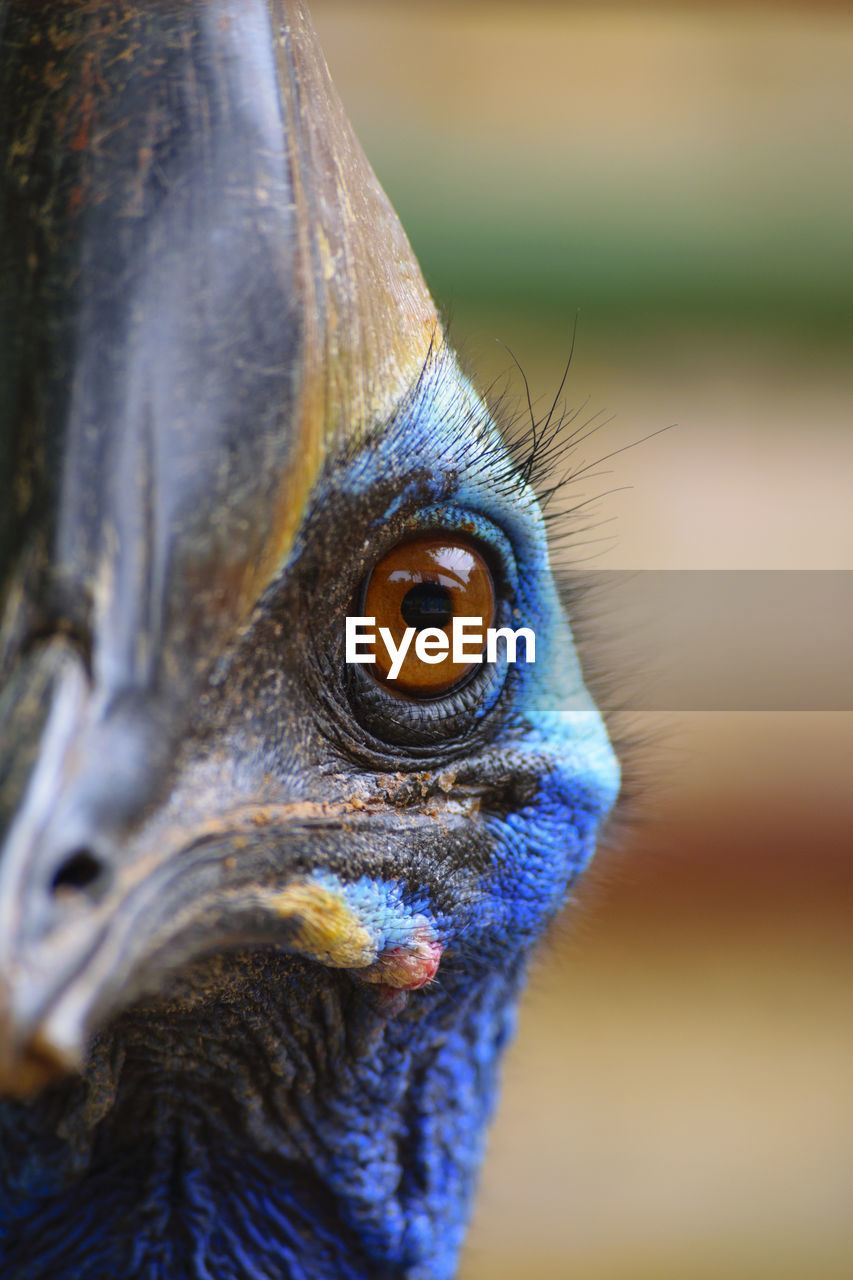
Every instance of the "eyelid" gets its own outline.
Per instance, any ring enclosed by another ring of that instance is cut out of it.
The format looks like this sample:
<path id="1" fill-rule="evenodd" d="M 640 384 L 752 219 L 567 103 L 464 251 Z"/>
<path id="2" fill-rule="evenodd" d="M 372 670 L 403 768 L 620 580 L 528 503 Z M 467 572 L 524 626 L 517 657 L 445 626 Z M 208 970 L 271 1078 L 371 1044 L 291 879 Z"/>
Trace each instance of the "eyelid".
<path id="1" fill-rule="evenodd" d="M 474 544 L 487 559 L 499 595 L 512 601 L 517 598 L 519 591 L 518 563 L 512 543 L 506 532 L 490 518 L 469 508 L 450 502 L 420 509 L 412 514 L 394 541 L 402 541 L 405 537 L 424 534 L 455 535 Z"/>

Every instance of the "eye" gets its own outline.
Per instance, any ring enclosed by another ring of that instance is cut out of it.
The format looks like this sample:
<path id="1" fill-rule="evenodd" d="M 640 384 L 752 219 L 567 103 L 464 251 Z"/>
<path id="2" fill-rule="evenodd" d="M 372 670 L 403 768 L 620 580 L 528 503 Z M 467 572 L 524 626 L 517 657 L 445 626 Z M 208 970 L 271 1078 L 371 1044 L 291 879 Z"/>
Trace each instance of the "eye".
<path id="1" fill-rule="evenodd" d="M 377 563 L 365 586 L 363 611 L 366 616 L 375 617 L 377 632 L 375 676 L 392 690 L 414 698 L 427 699 L 437 697 L 461 683 L 477 663 L 473 660 L 453 662 L 452 625 L 454 618 L 476 619 L 480 626 L 470 625 L 464 646 L 467 655 L 483 651 L 486 629 L 494 625 L 495 593 L 492 575 L 483 557 L 475 547 L 457 535 L 427 535 L 400 542 Z M 416 629 L 396 678 L 390 679 L 391 659 L 377 633 L 380 626 L 389 629 L 395 646 L 400 646 L 407 628 Z M 415 651 L 415 639 L 425 631 L 421 642 L 432 662 L 422 660 Z M 435 660 L 446 645 L 447 653 Z"/>

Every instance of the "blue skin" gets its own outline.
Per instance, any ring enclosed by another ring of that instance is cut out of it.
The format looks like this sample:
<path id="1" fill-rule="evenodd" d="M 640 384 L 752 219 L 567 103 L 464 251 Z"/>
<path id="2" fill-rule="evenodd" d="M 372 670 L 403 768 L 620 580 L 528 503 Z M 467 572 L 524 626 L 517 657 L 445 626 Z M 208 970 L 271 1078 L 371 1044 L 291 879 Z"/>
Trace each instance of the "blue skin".
<path id="1" fill-rule="evenodd" d="M 494 746 L 511 739 L 514 760 L 527 759 L 536 774 L 536 787 L 516 805 L 459 821 L 450 838 L 445 893 L 440 902 L 430 885 L 407 891 L 395 877 L 316 870 L 319 883 L 338 889 L 381 947 L 403 943 L 414 924 L 427 922 L 445 949 L 437 979 L 391 1016 L 385 993 L 281 952 L 242 957 L 240 994 L 209 995 L 189 1013 L 125 1014 L 95 1046 L 88 1105 L 82 1087 L 29 1104 L 4 1104 L 1 1218 L 9 1231 L 2 1274 L 9 1280 L 140 1278 L 147 1280 L 268 1280 L 282 1276 L 321 1280 L 444 1280 L 454 1275 L 494 1100 L 500 1053 L 513 1032 L 516 1001 L 530 952 L 593 853 L 598 832 L 619 791 L 619 769 L 600 717 L 589 699 L 549 568 L 541 513 L 529 488 L 510 476 L 498 432 L 449 353 L 433 356 L 396 419 L 318 484 L 313 507 L 365 497 L 378 477 L 400 477 L 398 498 L 373 522 L 374 531 L 403 512 L 409 529 L 452 527 L 463 517 L 494 553 L 516 591 L 516 624 L 536 630 L 536 662 L 515 669 L 512 706 Z M 399 843 L 428 858 L 432 847 L 414 830 Z M 463 854 L 471 839 L 482 857 L 476 866 Z M 290 569 L 309 548 L 303 537 L 294 548 Z M 116 1044 L 139 1069 L 118 1066 Z M 262 1044 L 258 1059 L 242 1056 L 256 1040 Z"/>

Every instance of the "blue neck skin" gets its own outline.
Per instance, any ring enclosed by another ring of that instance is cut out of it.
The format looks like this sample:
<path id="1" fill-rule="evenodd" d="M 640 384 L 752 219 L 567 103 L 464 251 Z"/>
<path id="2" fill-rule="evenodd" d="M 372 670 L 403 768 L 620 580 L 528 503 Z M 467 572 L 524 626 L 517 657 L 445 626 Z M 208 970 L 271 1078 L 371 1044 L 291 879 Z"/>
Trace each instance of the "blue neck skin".
<path id="1" fill-rule="evenodd" d="M 498 1059 L 512 1028 L 516 979 L 500 971 L 464 978 L 450 966 L 439 984 L 413 994 L 403 1011 L 390 1018 L 381 993 L 310 964 L 273 954 L 246 956 L 238 989 L 125 1017 L 96 1048 L 86 1081 L 52 1090 L 35 1104 L 5 1104 L 0 1113 L 4 1167 L 2 1274 L 9 1280 L 113 1280 L 118 1276 L 146 1280 L 245 1280 L 286 1276 L 326 1280 L 379 1280 L 396 1277 L 438 1280 L 453 1275 L 493 1102 Z"/>

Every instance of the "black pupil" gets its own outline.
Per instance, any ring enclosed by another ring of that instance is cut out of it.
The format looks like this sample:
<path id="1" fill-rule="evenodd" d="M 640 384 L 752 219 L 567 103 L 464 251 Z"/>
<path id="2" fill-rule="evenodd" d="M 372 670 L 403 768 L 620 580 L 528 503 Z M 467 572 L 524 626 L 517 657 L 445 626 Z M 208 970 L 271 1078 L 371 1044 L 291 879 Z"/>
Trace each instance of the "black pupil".
<path id="1" fill-rule="evenodd" d="M 451 622 L 453 615 L 453 603 L 450 591 L 441 585 L 434 583 L 420 583 L 409 589 L 401 603 L 400 610 L 406 625 L 421 630 L 429 627 L 444 628 Z"/>

